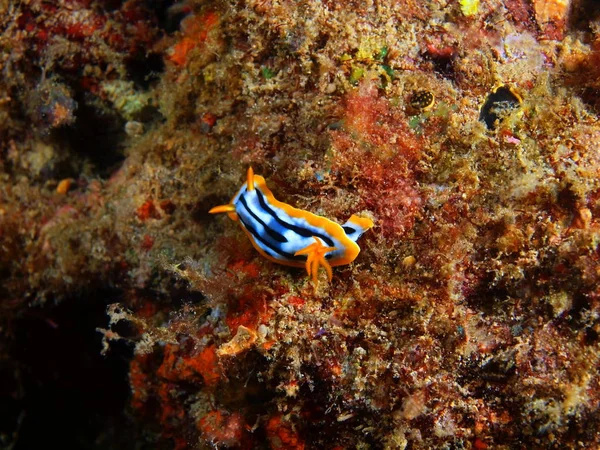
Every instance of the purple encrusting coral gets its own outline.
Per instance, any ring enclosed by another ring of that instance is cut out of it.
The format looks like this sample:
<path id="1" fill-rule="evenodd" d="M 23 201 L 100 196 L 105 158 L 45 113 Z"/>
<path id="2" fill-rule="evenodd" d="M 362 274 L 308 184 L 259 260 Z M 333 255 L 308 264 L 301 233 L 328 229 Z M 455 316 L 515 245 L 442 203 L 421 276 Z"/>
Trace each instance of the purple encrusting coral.
<path id="1" fill-rule="evenodd" d="M 468 449 L 595 448 L 600 446 L 600 131 L 599 121 L 600 8 L 586 0 L 412 2 L 387 0 L 355 2 L 252 0 L 163 2 L 71 0 L 44 2 L 0 2 L 0 277 L 0 350 L 2 393 L 11 409 L 0 425 L 0 442 L 21 449 L 54 440 L 107 448 L 386 449 L 464 448 Z M 302 270 L 278 266 L 262 258 L 230 221 L 208 215 L 210 207 L 227 202 L 239 186 L 249 165 L 266 178 L 277 199 L 343 223 L 352 211 L 374 218 L 375 227 L 360 239 L 361 253 L 352 265 L 334 268 L 333 281 L 314 286 Z M 75 402 L 55 415 L 33 404 L 44 383 L 51 385 L 66 375 L 78 385 L 86 408 Z M 128 386 L 111 377 L 90 377 L 89 367 L 106 367 L 112 356 L 126 357 Z M 83 431 L 50 432 L 53 423 L 89 423 L 95 423 Z M 101 332 L 85 351 L 75 332 L 94 334 L 96 325 Z M 94 393 L 118 388 L 112 409 Z M 101 420 L 81 413 L 94 409 L 113 419 Z M 107 361 L 81 358 L 100 354 L 99 336 Z M 110 318 L 90 315 L 107 307 Z"/>

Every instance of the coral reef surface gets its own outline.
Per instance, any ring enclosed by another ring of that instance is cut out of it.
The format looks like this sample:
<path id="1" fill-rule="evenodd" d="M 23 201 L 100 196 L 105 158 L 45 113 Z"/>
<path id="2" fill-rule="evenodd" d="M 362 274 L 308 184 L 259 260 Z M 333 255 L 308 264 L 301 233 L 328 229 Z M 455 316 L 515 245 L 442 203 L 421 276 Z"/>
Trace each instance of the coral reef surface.
<path id="1" fill-rule="evenodd" d="M 112 0 L 0 1 L 0 394 L 7 411 L 0 413 L 0 445 L 18 450 L 51 444 L 82 448 L 223 449 L 469 449 L 596 448 L 600 446 L 600 70 L 600 7 L 591 0 L 330 1 L 248 0 Z M 318 286 L 300 269 L 277 265 L 259 255 L 237 224 L 207 213 L 212 206 L 226 204 L 239 187 L 249 166 L 264 176 L 278 199 L 344 224 L 353 212 L 372 218 L 376 225 L 360 239 L 361 253 L 352 264 L 335 267 L 331 283 L 322 270 Z"/>

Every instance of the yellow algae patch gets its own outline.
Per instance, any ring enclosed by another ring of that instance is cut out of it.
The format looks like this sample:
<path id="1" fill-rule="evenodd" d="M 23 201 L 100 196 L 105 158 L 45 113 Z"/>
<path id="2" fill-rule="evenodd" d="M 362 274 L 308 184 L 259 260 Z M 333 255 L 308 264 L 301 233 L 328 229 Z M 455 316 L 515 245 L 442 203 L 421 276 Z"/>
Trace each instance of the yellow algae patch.
<path id="1" fill-rule="evenodd" d="M 461 12 L 463 13 L 463 15 L 468 17 L 477 14 L 479 8 L 479 4 L 480 4 L 479 0 L 459 0 Z"/>

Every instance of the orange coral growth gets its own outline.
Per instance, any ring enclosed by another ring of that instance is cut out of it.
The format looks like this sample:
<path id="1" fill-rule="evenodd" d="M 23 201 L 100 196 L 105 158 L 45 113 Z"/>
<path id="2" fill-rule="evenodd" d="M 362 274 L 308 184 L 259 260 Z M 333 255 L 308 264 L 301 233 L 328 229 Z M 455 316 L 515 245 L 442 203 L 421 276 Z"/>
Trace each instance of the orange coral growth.
<path id="1" fill-rule="evenodd" d="M 101 29 L 104 25 L 105 21 L 98 17 L 95 21 L 91 21 L 88 23 L 75 23 L 68 25 L 64 31 L 67 36 L 78 39 L 82 39 L 91 37 L 95 32 Z"/>
<path id="2" fill-rule="evenodd" d="M 153 317 L 157 313 L 159 309 L 157 305 L 148 301 L 147 301 L 142 304 L 140 308 L 136 309 L 135 313 L 138 317 L 143 318 L 149 318 Z"/>
<path id="3" fill-rule="evenodd" d="M 205 132 L 209 132 L 215 125 L 217 121 L 217 118 L 215 114 L 209 112 L 205 112 L 201 117 L 200 120 L 200 124 L 201 130 Z"/>
<path id="4" fill-rule="evenodd" d="M 267 341 L 262 344 L 261 346 L 263 350 L 268 350 L 272 348 L 275 345 L 276 341 L 272 340 L 271 341 Z"/>
<path id="5" fill-rule="evenodd" d="M 306 303 L 304 299 L 300 297 L 291 295 L 287 299 L 287 303 L 292 305 L 296 307 L 300 307 L 304 305 Z"/>
<path id="6" fill-rule="evenodd" d="M 156 219 L 160 219 L 160 214 L 157 209 L 152 200 L 148 199 L 137 209 L 136 214 L 141 221 L 145 221 L 150 218 Z"/>
<path id="7" fill-rule="evenodd" d="M 242 260 L 238 260 L 240 261 L 236 261 L 229 265 L 229 270 L 237 274 L 241 273 L 251 278 L 257 278 L 260 273 L 260 269 L 258 265 L 254 263 L 249 262 Z"/>
<path id="8" fill-rule="evenodd" d="M 488 447 L 488 446 L 485 442 L 478 438 L 476 438 L 473 445 L 475 449 L 482 450 L 487 449 Z"/>
<path id="9" fill-rule="evenodd" d="M 216 347 L 211 345 L 202 350 L 202 352 L 195 358 L 191 358 L 190 365 L 196 369 L 202 376 L 207 385 L 213 385 L 217 383 L 220 377 L 220 374 L 218 368 L 218 363 L 216 353 Z"/>
<path id="10" fill-rule="evenodd" d="M 535 17 L 539 27 L 543 35 L 550 39 L 562 40 L 565 32 L 565 27 L 568 21 L 571 0 L 533 0 L 532 2 L 535 13 Z"/>
<path id="11" fill-rule="evenodd" d="M 281 450 L 285 449 L 292 450 L 303 450 L 305 447 L 305 443 L 300 437 L 298 432 L 290 422 L 281 415 L 275 415 L 270 418 L 266 426 L 267 435 L 272 450 Z"/>
<path id="12" fill-rule="evenodd" d="M 237 330 L 240 325 L 255 330 L 259 324 L 267 321 L 270 315 L 267 307 L 265 293 L 258 291 L 251 286 L 244 287 L 243 293 L 230 301 L 228 314 L 225 320 L 230 330 Z"/>
<path id="13" fill-rule="evenodd" d="M 204 44 L 207 40 L 210 32 L 215 28 L 219 21 L 219 15 L 215 12 L 209 12 L 200 16 L 192 15 L 185 18 L 182 23 L 182 29 L 184 36 L 172 49 L 168 58 L 172 62 L 179 66 L 184 66 L 187 62 L 189 52 L 194 49 Z"/>
<path id="14" fill-rule="evenodd" d="M 191 38 L 184 37 L 173 49 L 173 53 L 169 57 L 170 60 L 176 64 L 182 66 L 186 63 L 187 59 L 187 55 L 191 50 L 195 48 L 197 44 Z"/>
<path id="15" fill-rule="evenodd" d="M 197 427 L 200 432 L 203 439 L 212 443 L 215 448 L 239 446 L 242 439 L 245 426 L 244 418 L 238 413 L 232 413 L 216 410 L 208 413 L 197 422 Z"/>
<path id="16" fill-rule="evenodd" d="M 136 355 L 130 364 L 130 371 L 129 376 L 132 393 L 131 405 L 135 409 L 142 409 L 147 399 L 148 395 L 146 389 L 146 387 L 149 381 L 148 376 L 145 372 L 143 366 L 147 363 L 148 355 Z"/>
<path id="17" fill-rule="evenodd" d="M 182 381 L 193 382 L 202 379 L 207 386 L 213 386 L 220 380 L 220 373 L 218 367 L 218 361 L 216 353 L 216 346 L 212 345 L 205 347 L 200 353 L 189 356 L 181 356 L 179 353 L 180 348 L 178 345 L 170 344 L 165 347 L 165 354 L 162 363 L 157 372 L 160 377 L 170 381 Z"/>

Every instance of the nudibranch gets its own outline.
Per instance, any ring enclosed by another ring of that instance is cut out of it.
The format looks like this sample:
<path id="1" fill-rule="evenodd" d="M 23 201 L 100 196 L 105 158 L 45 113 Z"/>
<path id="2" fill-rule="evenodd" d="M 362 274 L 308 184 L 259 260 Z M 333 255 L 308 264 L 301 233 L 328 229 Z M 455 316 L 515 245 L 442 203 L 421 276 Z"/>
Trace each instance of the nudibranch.
<path id="1" fill-rule="evenodd" d="M 238 221 L 258 252 L 266 258 L 280 264 L 296 267 L 305 267 L 308 274 L 316 284 L 318 279 L 318 271 L 321 266 L 325 268 L 329 281 L 332 279 L 332 266 L 349 264 L 359 255 L 360 249 L 356 242 L 361 235 L 373 226 L 373 220 L 353 214 L 344 225 L 340 225 L 326 218 L 291 206 L 275 199 L 262 176 L 256 175 L 249 167 L 246 181 L 228 204 L 212 208 L 209 213 L 227 213 L 232 220 Z"/>

